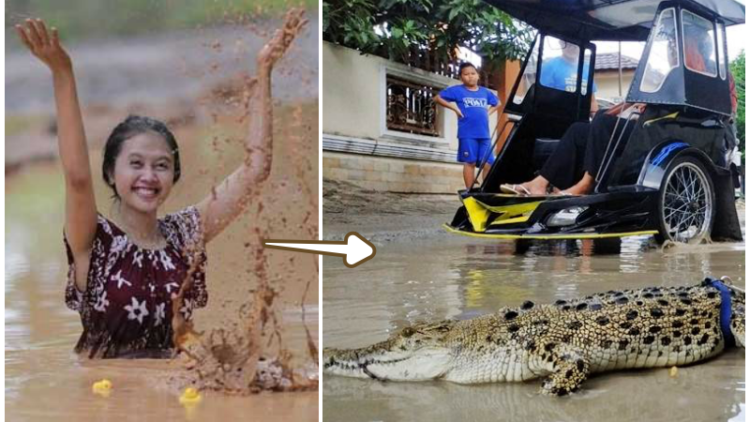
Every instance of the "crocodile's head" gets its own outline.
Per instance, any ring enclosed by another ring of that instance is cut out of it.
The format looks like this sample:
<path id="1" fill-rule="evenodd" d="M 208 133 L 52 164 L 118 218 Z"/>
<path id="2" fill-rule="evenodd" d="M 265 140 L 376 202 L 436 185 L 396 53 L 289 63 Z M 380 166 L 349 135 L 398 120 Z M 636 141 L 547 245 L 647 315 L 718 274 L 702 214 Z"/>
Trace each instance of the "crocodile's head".
<path id="1" fill-rule="evenodd" d="M 450 370 L 453 358 L 450 347 L 446 344 L 445 337 L 455 323 L 451 321 L 444 321 L 436 324 L 421 324 L 405 328 L 392 335 L 388 340 L 361 349 L 324 349 L 324 372 L 343 376 L 389 380 L 417 381 L 438 378 Z"/>
<path id="2" fill-rule="evenodd" d="M 729 286 L 731 290 L 731 296 L 732 302 L 731 311 L 732 309 L 730 328 L 736 344 L 741 347 L 745 348 L 745 295 L 743 290 Z"/>

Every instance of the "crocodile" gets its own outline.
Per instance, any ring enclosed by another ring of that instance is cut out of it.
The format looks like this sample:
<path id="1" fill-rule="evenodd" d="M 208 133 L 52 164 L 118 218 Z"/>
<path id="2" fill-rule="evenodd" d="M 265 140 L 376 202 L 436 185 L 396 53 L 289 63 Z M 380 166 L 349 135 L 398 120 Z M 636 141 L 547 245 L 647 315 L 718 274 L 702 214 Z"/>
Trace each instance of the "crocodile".
<path id="1" fill-rule="evenodd" d="M 418 323 L 396 332 L 386 340 L 366 347 L 354 349 L 324 349 L 324 374 L 395 381 L 420 381 L 440 379 L 463 384 L 525 381 L 543 377 L 542 393 L 562 396 L 577 391 L 590 374 L 633 368 L 652 368 L 688 365 L 709 359 L 719 354 L 727 347 L 744 347 L 744 291 L 736 287 L 726 278 L 719 280 L 708 278 L 698 285 L 674 287 L 652 287 L 636 290 L 611 291 L 571 300 L 559 300 L 553 304 L 538 305 L 528 300 L 515 308 L 503 308 L 494 313 L 467 320 L 445 320 L 433 323 Z"/>

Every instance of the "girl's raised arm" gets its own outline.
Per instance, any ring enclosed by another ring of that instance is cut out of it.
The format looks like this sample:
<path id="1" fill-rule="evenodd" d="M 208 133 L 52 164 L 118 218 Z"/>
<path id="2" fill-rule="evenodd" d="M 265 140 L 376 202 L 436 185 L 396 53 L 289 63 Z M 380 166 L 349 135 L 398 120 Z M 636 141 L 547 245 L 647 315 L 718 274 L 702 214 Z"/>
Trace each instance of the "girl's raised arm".
<path id="1" fill-rule="evenodd" d="M 259 189 L 261 184 L 270 176 L 272 161 L 272 120 L 271 75 L 273 66 L 283 55 L 307 22 L 303 17 L 304 10 L 297 9 L 289 11 L 285 17 L 283 29 L 277 30 L 272 40 L 267 43 L 257 56 L 257 78 L 250 104 L 250 123 L 248 137 L 245 143 L 245 159 L 242 165 L 217 186 L 213 193 L 204 199 L 196 206 L 201 216 L 204 232 L 204 241 L 208 242 L 217 235 L 242 212 L 251 199 L 253 191 Z"/>
<path id="2" fill-rule="evenodd" d="M 41 19 L 34 20 L 28 19 L 25 27 L 17 24 L 16 29 L 24 45 L 30 50 L 32 54 L 45 64 L 52 72 L 57 115 L 59 152 L 65 178 L 66 199 L 65 210 L 65 233 L 78 268 L 84 266 L 86 270 L 96 230 L 97 213 L 88 153 L 81 112 L 77 96 L 75 81 L 71 59 L 60 43 L 57 30 L 53 28 L 49 32 Z M 85 290 L 85 272 L 82 277 L 76 276 L 76 283 L 80 291 Z"/>

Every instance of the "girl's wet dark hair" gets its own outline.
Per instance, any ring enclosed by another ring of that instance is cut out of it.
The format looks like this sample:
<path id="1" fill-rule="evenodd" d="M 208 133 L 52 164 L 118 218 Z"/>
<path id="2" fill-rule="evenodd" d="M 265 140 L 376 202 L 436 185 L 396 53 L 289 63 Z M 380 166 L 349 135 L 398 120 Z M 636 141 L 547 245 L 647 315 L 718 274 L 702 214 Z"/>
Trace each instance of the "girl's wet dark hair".
<path id="1" fill-rule="evenodd" d="M 179 180 L 181 173 L 179 150 L 175 137 L 163 122 L 147 117 L 130 115 L 122 122 L 117 125 L 112 132 L 107 140 L 104 150 L 104 155 L 102 165 L 102 173 L 105 183 L 112 188 L 115 197 L 119 198 L 113 177 L 116 160 L 122 149 L 123 143 L 134 136 L 148 132 L 153 132 L 162 136 L 165 140 L 172 154 L 174 171 L 173 182 L 175 183 Z"/>

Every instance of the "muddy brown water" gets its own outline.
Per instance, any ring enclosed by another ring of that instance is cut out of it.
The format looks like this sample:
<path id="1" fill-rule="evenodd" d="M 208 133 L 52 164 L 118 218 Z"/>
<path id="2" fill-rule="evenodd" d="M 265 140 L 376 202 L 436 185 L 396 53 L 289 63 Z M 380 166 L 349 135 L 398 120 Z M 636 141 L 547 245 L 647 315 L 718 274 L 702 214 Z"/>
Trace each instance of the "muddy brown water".
<path id="1" fill-rule="evenodd" d="M 73 420 L 81 421 L 116 420 L 238 420 L 249 415 L 267 420 L 317 421 L 318 417 L 318 392 L 266 393 L 241 397 L 206 391 L 198 407 L 186 408 L 178 403 L 180 379 L 185 379 L 185 370 L 172 360 L 109 360 L 91 361 L 77 357 L 72 350 L 81 332 L 80 316 L 65 307 L 63 296 L 67 266 L 62 240 L 64 193 L 60 166 L 53 162 L 27 165 L 6 178 L 5 299 L 5 409 L 7 420 L 18 421 Z M 255 241 L 254 227 L 267 227 L 272 238 L 317 238 L 318 205 L 317 184 L 317 107 L 301 102 L 276 111 L 275 118 L 286 123 L 276 125 L 274 165 L 271 180 L 262 190 L 264 209 L 261 219 L 257 219 L 257 203 L 209 245 L 207 281 L 209 292 L 209 305 L 195 312 L 195 327 L 200 331 L 222 328 L 231 330 L 238 323 L 241 307 L 249 302 L 256 282 L 248 241 Z M 318 278 L 315 256 L 268 250 L 269 281 L 280 293 L 276 309 L 282 328 L 283 347 L 292 352 L 294 366 L 314 377 L 317 373 L 308 353 L 305 325 L 318 343 Z M 217 126 L 180 127 L 174 133 L 180 142 L 183 165 L 183 179 L 177 184 L 164 208 L 169 212 L 197 202 L 210 192 L 210 187 L 235 168 L 242 158 L 240 142 L 246 128 L 228 117 Z M 97 179 L 96 194 L 99 211 L 108 216 L 112 207 L 106 187 Z M 92 394 L 92 383 L 105 378 L 111 380 L 114 389 L 108 399 Z M 101 151 L 91 152 L 93 170 L 100 168 Z M 271 355 L 279 349 L 277 344 L 267 350 Z M 214 135 L 220 136 L 219 147 L 212 140 Z M 305 289 L 309 283 L 310 289 L 302 304 Z M 301 319 L 304 308 L 306 324 Z"/>
<path id="2" fill-rule="evenodd" d="M 589 241 L 545 242 L 532 243 L 518 249 L 513 241 L 492 241 L 442 235 L 426 240 L 379 244 L 375 258 L 354 270 L 344 267 L 340 259 L 324 257 L 323 316 L 325 346 L 341 348 L 360 347 L 384 340 L 392 332 L 417 321 L 435 321 L 447 318 L 465 319 L 493 312 L 502 306 L 519 306 L 526 298 L 541 304 L 610 290 L 695 284 L 707 275 L 731 277 L 738 286 L 745 286 L 745 261 L 744 244 L 719 244 L 671 248 L 663 252 L 649 246 L 649 237 L 629 238 L 617 248 Z M 383 382 L 327 376 L 323 380 L 323 416 L 325 421 L 399 421 L 418 420 L 443 421 L 742 421 L 745 417 L 745 358 L 743 349 L 731 349 L 711 361 L 679 369 L 676 377 L 670 377 L 668 368 L 608 373 L 594 376 L 584 383 L 582 391 L 564 399 L 539 395 L 540 381 L 504 384 L 460 385 L 442 381 L 415 383 Z"/>
<path id="3" fill-rule="evenodd" d="M 94 105 L 161 103 L 166 99 L 190 101 L 208 87 L 239 74 L 255 72 L 254 54 L 259 51 L 279 22 L 274 20 L 266 20 L 244 25 L 209 27 L 187 31 L 149 34 L 138 37 L 97 39 L 83 42 L 66 44 L 75 66 L 80 99 L 83 104 Z M 53 90 L 49 71 L 25 50 L 19 48 L 5 51 L 6 112 L 10 114 L 54 114 Z M 279 63 L 277 74 L 294 73 L 295 77 L 288 78 L 275 77 L 273 86 L 275 98 L 284 100 L 317 99 L 318 61 L 318 26 L 317 11 L 310 11 L 305 17 L 310 20 L 307 29 L 298 37 L 293 48 Z M 6 31 L 6 36 L 15 37 L 15 32 Z"/>

